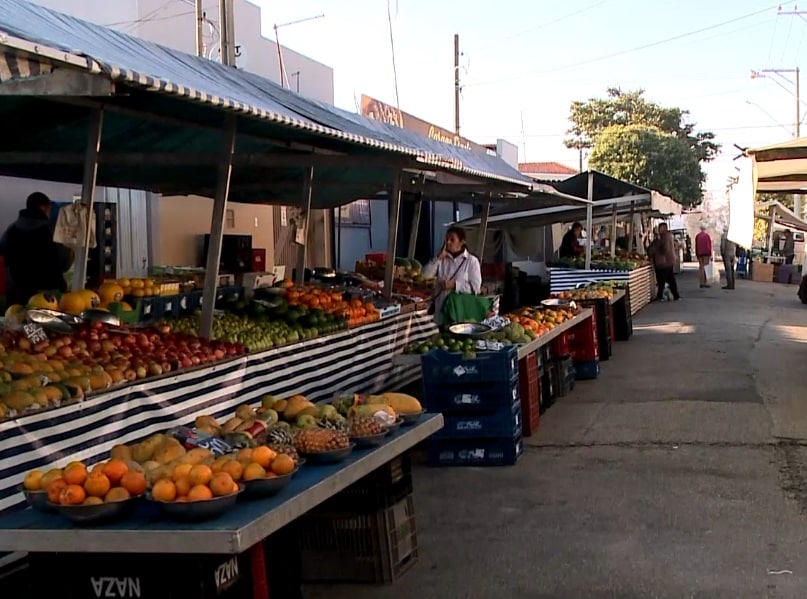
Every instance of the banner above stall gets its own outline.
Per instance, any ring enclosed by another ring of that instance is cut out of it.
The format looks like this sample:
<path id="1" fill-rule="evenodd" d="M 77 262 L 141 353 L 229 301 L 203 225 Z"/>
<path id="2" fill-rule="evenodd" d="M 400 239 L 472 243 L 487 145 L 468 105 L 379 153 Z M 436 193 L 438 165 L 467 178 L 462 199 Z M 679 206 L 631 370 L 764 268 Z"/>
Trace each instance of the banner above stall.
<path id="1" fill-rule="evenodd" d="M 306 98 L 262 77 L 197 56 L 193 56 L 21 0 L 0 0 L 0 118 L 5 125 L 0 144 L 0 174 L 76 183 L 81 183 L 90 112 L 102 106 L 105 110 L 97 184 L 142 189 L 159 193 L 213 195 L 226 115 L 235 115 L 237 132 L 230 197 L 231 201 L 286 204 L 295 203 L 301 195 L 306 168 L 315 165 L 312 206 L 322 208 L 344 204 L 385 190 L 401 170 L 439 184 L 482 191 L 530 191 L 533 182 L 498 157 L 443 142 Z"/>

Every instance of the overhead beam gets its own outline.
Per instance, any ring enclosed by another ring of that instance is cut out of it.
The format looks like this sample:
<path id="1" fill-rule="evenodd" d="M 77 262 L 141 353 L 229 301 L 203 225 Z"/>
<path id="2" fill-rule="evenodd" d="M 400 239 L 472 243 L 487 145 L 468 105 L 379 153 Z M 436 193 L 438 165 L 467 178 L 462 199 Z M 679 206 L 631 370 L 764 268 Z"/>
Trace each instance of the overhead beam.
<path id="1" fill-rule="evenodd" d="M 0 83 L 0 96 L 73 97 L 102 97 L 107 98 L 113 95 L 115 90 L 114 84 L 109 78 L 72 69 L 57 68 L 50 72 L 18 79 L 11 79 Z"/>

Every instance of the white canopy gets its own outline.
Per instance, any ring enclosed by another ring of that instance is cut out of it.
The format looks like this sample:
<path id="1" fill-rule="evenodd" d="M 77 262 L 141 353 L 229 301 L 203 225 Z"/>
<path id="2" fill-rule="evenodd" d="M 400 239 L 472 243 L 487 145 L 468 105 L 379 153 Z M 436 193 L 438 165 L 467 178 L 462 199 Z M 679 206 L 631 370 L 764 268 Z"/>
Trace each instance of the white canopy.
<path id="1" fill-rule="evenodd" d="M 769 201 L 771 202 L 758 203 L 755 217 L 766 220 L 770 220 L 772 215 L 776 224 L 784 227 L 807 232 L 807 222 L 801 219 L 792 211 L 778 201 Z"/>
<path id="2" fill-rule="evenodd" d="M 746 150 L 746 154 L 753 158 L 753 177 L 755 193 L 768 192 L 807 193 L 807 137 L 801 137 L 777 144 L 754 149 Z"/>

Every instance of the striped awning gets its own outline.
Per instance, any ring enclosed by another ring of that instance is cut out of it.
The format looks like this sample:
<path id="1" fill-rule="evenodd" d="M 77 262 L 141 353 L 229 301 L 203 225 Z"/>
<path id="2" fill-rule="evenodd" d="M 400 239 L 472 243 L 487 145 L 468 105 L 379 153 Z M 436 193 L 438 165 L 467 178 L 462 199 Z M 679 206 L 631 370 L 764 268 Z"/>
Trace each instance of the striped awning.
<path id="1" fill-rule="evenodd" d="M 799 193 L 807 193 L 807 137 L 801 137 L 778 144 L 746 150 L 746 154 L 753 159 L 753 169 L 754 189 L 755 193 L 770 192 Z"/>
<path id="2" fill-rule="evenodd" d="M 14 80 L 23 80 L 49 73 L 53 71 L 53 65 L 49 61 L 45 61 L 35 57 L 29 57 L 15 52 L 7 51 L 0 54 L 0 83 L 3 83 Z"/>

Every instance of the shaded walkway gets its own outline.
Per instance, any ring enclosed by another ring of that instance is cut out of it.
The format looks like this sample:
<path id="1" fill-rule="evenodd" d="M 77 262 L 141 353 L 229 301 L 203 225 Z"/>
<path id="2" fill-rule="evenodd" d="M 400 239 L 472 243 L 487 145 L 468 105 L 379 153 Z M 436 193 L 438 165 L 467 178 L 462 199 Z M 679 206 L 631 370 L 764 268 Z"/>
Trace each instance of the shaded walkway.
<path id="1" fill-rule="evenodd" d="M 599 381 L 579 383 L 573 393 L 551 408 L 517 467 L 501 469 L 416 470 L 415 497 L 421 555 L 420 564 L 392 587 L 315 587 L 307 597 L 399 598 L 680 597 L 803 597 L 807 588 L 807 400 L 807 309 L 797 301 L 795 287 L 738 281 L 738 290 L 698 289 L 694 272 L 682 275 L 682 302 L 653 304 L 638 314 L 633 340 L 616 345 L 614 360 L 604 363 Z"/>

